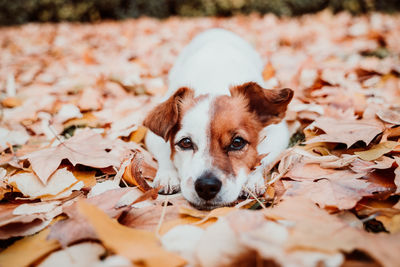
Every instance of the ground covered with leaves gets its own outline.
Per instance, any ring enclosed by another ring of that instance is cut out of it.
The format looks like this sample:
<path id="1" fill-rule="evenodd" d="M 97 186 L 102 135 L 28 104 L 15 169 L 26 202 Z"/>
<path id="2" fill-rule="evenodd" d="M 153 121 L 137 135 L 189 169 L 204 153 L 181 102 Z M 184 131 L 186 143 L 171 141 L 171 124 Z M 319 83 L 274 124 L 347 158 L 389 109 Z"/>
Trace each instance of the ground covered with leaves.
<path id="1" fill-rule="evenodd" d="M 0 87 L 1 91 L 0 158 L 0 265 L 5 266 L 55 266 L 61 263 L 79 266 L 181 266 L 185 264 L 199 266 L 260 265 L 305 266 L 352 266 L 359 264 L 398 266 L 400 255 L 400 16 L 373 14 L 361 17 L 324 12 L 320 14 L 291 19 L 279 19 L 272 15 L 228 18 L 169 19 L 161 21 L 145 18 L 120 22 L 107 22 L 96 24 L 34 24 L 0 29 Z M 289 107 L 287 118 L 293 136 L 290 148 L 265 170 L 267 190 L 263 198 L 239 200 L 235 206 L 202 211 L 190 207 L 181 195 L 163 196 L 150 186 L 158 166 L 142 143 L 147 130 L 141 124 L 143 118 L 165 92 L 167 74 L 179 52 L 197 33 L 212 27 L 222 27 L 236 32 L 254 45 L 267 63 L 263 75 L 270 88 L 291 87 L 295 92 L 295 97 Z"/>

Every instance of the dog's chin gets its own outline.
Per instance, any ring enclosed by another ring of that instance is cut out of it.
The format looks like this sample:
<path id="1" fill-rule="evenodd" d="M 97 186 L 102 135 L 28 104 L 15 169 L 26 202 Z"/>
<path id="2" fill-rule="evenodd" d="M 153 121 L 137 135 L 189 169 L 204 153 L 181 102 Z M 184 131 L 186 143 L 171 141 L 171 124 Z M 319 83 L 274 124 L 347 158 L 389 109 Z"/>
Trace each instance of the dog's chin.
<path id="1" fill-rule="evenodd" d="M 189 201 L 188 202 L 195 208 L 201 210 L 212 210 L 221 207 L 229 207 L 234 206 L 237 202 L 237 201 L 225 203 L 224 202 L 220 202 L 206 201 L 199 203 L 197 201 L 197 203 Z"/>

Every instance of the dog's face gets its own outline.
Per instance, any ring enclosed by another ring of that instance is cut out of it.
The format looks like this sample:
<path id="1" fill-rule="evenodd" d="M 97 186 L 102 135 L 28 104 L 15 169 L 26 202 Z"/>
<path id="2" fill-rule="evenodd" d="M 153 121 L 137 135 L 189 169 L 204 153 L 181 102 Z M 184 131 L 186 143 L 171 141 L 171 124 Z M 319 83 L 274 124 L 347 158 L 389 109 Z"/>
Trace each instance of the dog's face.
<path id="1" fill-rule="evenodd" d="M 283 118 L 287 106 L 293 95 L 293 91 L 289 89 L 275 90 L 265 90 L 253 82 L 231 88 L 231 96 L 204 96 L 194 97 L 193 91 L 188 88 L 180 88 L 175 94 L 155 108 L 146 119 L 144 123 L 151 130 L 170 142 L 171 148 L 171 158 L 179 174 L 182 194 L 193 205 L 200 208 L 210 208 L 229 204 L 236 201 L 249 174 L 259 164 L 262 157 L 257 152 L 260 131 L 269 124 L 278 122 Z"/>

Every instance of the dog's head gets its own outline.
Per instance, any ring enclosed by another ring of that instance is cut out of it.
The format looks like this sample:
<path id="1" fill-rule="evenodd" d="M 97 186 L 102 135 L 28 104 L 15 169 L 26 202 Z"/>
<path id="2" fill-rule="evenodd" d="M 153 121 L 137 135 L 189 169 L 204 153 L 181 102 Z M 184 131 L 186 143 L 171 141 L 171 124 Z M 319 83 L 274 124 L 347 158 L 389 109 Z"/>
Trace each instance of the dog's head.
<path id="1" fill-rule="evenodd" d="M 259 164 L 262 157 L 257 152 L 257 147 L 259 140 L 259 132 L 267 125 L 279 122 L 284 117 L 287 106 L 292 98 L 294 93 L 291 89 L 271 90 L 264 89 L 255 83 L 248 83 L 231 88 L 231 95 L 213 97 L 206 95 L 195 97 L 193 90 L 186 88 L 180 88 L 167 100 L 159 105 L 149 114 L 144 123 L 151 131 L 169 141 L 171 146 L 171 159 L 178 171 L 181 181 L 181 190 L 184 197 L 192 204 L 200 208 L 210 208 L 229 204 L 236 201 L 249 174 Z"/>

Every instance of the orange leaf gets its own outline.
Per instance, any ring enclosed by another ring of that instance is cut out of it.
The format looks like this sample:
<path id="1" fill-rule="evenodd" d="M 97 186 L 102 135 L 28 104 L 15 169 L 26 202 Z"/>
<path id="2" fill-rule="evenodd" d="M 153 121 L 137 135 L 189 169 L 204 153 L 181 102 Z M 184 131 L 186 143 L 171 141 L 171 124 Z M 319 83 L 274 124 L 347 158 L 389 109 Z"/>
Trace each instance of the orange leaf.
<path id="1" fill-rule="evenodd" d="M 78 203 L 78 209 L 82 215 L 84 215 L 88 221 L 93 227 L 98 237 L 105 246 L 117 254 L 126 257 L 136 264 L 143 264 L 146 266 L 183 266 L 185 262 L 182 258 L 172 253 L 166 251 L 161 247 L 154 233 L 146 231 L 134 229 L 121 225 L 115 220 L 111 219 L 103 212 L 94 206 L 81 200 Z"/>
<path id="2" fill-rule="evenodd" d="M 155 174 L 156 170 L 145 162 L 138 152 L 133 158 L 131 162 L 126 168 L 122 178 L 128 183 L 132 185 L 138 186 L 138 188 L 144 192 L 149 190 L 153 188 L 152 187 L 148 185 L 148 184 L 144 178 L 146 177 L 146 174 L 150 173 L 150 174 L 155 176 Z"/>
<path id="3" fill-rule="evenodd" d="M 61 245 L 55 240 L 46 240 L 50 230 L 46 229 L 41 232 L 32 236 L 26 237 L 21 240 L 19 240 L 9 247 L 0 253 L 0 261 L 2 266 L 29 266 L 42 257 L 54 250 L 58 249 Z"/>
<path id="4" fill-rule="evenodd" d="M 130 135 L 130 141 L 137 143 L 141 143 L 144 139 L 146 135 L 147 129 L 146 127 L 140 126 L 139 126 L 137 130 Z"/>
<path id="5" fill-rule="evenodd" d="M 23 102 L 19 99 L 14 97 L 7 97 L 5 98 L 1 101 L 1 103 L 2 105 L 7 108 L 13 108 L 21 105 L 22 103 Z"/>
<path id="6" fill-rule="evenodd" d="M 271 63 L 268 63 L 265 67 L 262 73 L 263 79 L 266 81 L 275 76 L 275 70 Z"/>

